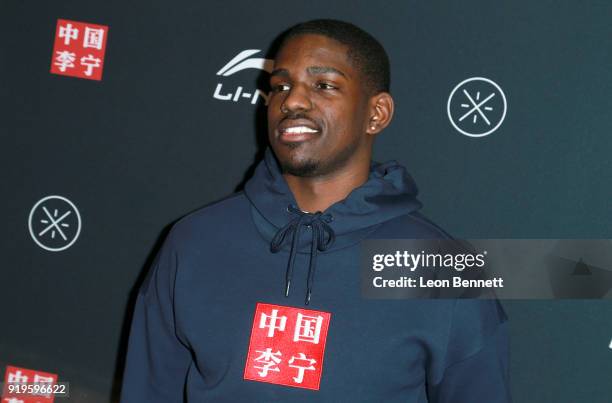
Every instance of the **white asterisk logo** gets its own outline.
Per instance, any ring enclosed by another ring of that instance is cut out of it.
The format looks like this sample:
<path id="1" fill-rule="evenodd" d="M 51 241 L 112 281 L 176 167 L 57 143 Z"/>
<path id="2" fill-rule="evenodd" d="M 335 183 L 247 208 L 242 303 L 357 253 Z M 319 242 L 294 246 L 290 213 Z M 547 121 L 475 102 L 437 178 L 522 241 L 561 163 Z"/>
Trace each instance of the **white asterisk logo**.
<path id="1" fill-rule="evenodd" d="M 64 250 L 72 246 L 79 236 L 81 228 L 81 219 L 77 208 L 71 201 L 64 197 L 60 196 L 47 196 L 38 201 L 31 210 L 29 216 L 28 223 L 30 234 L 37 245 L 46 250 L 55 252 Z"/>
<path id="2" fill-rule="evenodd" d="M 450 122 L 456 130 L 465 135 L 471 137 L 483 137 L 489 135 L 499 128 L 506 116 L 507 104 L 505 95 L 501 88 L 493 81 L 482 77 L 473 77 L 461 82 L 452 90 L 447 103 L 447 111 Z"/>

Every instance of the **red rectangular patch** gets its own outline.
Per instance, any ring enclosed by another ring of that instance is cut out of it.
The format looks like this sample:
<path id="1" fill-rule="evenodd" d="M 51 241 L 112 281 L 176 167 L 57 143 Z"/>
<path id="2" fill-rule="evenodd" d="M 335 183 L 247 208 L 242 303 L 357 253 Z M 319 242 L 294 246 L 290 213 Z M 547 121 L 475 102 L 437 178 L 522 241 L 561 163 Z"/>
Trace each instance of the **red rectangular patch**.
<path id="1" fill-rule="evenodd" d="M 55 385 L 57 381 L 57 374 L 10 366 L 6 366 L 3 391 L 2 396 L 2 403 L 8 402 L 11 403 L 52 403 L 54 400 L 54 396 L 52 393 L 42 394 L 34 394 L 30 393 L 26 390 L 18 393 L 10 393 L 9 384 L 36 384 Z"/>
<path id="2" fill-rule="evenodd" d="M 108 26 L 58 19 L 57 24 L 51 66 L 51 73 L 100 81 L 102 77 L 103 65 L 108 32 Z"/>
<path id="3" fill-rule="evenodd" d="M 326 339 L 331 316 L 330 313 L 276 305 L 258 303 L 256 307 L 244 373 L 244 379 L 315 390 L 319 390 L 323 366 Z"/>

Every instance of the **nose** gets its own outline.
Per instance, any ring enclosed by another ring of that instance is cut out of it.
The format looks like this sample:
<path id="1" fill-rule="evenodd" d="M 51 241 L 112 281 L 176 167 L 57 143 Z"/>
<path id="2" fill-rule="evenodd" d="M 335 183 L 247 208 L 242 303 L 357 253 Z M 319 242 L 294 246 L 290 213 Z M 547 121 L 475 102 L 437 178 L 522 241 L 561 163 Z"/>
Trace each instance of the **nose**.
<path id="1" fill-rule="evenodd" d="M 289 90 L 284 99 L 281 105 L 281 112 L 285 113 L 301 111 L 310 110 L 312 107 L 312 103 L 309 94 L 308 90 L 301 85 L 295 85 Z"/>

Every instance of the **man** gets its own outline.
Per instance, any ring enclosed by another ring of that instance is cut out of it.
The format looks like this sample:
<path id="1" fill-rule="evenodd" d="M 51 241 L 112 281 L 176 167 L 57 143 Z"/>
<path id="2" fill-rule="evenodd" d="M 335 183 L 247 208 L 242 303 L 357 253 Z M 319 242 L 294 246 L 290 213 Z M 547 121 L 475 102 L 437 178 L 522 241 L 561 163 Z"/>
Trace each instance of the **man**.
<path id="1" fill-rule="evenodd" d="M 446 238 L 446 234 L 418 213 L 417 188 L 402 166 L 393 161 L 382 164 L 370 162 L 374 137 L 390 124 L 394 106 L 389 90 L 389 63 L 384 49 L 374 38 L 353 25 L 335 20 L 316 20 L 297 25 L 286 33 L 275 59 L 268 110 L 269 149 L 243 191 L 189 215 L 174 226 L 139 292 L 132 326 L 122 394 L 122 402 L 410 402 L 510 402 L 507 367 L 506 317 L 495 300 L 367 300 L 360 297 L 359 242 L 374 238 Z"/>

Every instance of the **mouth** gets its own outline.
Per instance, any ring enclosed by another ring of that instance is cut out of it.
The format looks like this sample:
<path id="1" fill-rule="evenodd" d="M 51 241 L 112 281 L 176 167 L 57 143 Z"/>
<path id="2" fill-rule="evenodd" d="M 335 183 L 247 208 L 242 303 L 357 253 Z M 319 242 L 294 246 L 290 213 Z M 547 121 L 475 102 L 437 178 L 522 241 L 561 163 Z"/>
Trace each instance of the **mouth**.
<path id="1" fill-rule="evenodd" d="M 278 138 L 282 142 L 288 143 L 301 142 L 309 140 L 320 134 L 321 130 L 312 122 L 308 120 L 301 119 L 296 121 L 291 121 L 285 120 L 278 126 L 277 131 Z"/>

